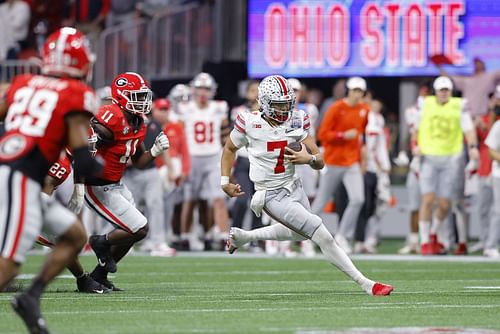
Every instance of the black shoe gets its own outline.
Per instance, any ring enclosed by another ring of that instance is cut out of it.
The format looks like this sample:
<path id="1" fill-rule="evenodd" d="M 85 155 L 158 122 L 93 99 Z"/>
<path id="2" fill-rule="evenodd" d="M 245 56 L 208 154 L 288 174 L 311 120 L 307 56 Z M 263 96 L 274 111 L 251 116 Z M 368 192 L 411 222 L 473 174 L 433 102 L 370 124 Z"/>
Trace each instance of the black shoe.
<path id="1" fill-rule="evenodd" d="M 123 289 L 117 287 L 112 283 L 114 282 L 109 281 L 107 278 L 97 277 L 98 276 L 93 274 L 95 273 L 91 273 L 90 276 L 94 281 L 102 285 L 108 289 L 112 291 L 123 291 Z"/>
<path id="2" fill-rule="evenodd" d="M 100 294 L 107 293 L 111 292 L 111 289 L 107 288 L 107 287 L 95 281 L 89 274 L 90 273 L 85 273 L 83 277 L 77 278 L 77 287 L 79 292 L 88 293 L 93 293 Z"/>
<path id="3" fill-rule="evenodd" d="M 214 250 L 213 245 L 213 240 L 209 239 L 211 240 L 204 240 L 204 250 L 206 251 L 210 251 Z"/>
<path id="4" fill-rule="evenodd" d="M 102 241 L 102 237 L 98 235 L 94 235 L 89 237 L 89 243 L 91 247 L 95 253 L 98 260 L 98 265 L 102 267 L 107 271 L 113 273 L 117 272 L 117 266 L 115 261 L 111 255 L 110 250 L 110 246 L 106 244 Z"/>
<path id="5" fill-rule="evenodd" d="M 29 333 L 34 334 L 48 334 L 49 332 L 46 326 L 46 322 L 42 317 L 40 313 L 39 301 L 33 297 L 25 293 L 23 293 L 14 297 L 11 301 L 11 305 L 17 314 L 22 318 L 28 329 Z"/>

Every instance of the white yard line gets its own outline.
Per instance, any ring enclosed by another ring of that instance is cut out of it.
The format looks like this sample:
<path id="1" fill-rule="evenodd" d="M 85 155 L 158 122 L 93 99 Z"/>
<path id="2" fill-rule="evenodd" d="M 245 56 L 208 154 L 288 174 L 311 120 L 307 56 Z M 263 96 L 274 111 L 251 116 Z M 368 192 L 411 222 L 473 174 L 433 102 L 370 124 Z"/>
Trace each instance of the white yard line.
<path id="1" fill-rule="evenodd" d="M 183 309 L 150 309 L 146 311 L 149 313 L 171 313 L 175 314 L 184 313 L 190 314 L 195 313 L 239 313 L 247 311 L 250 312 L 274 312 L 307 311 L 311 312 L 321 310 L 337 310 L 341 309 L 358 310 L 398 309 L 417 309 L 422 308 L 426 309 L 433 308 L 437 309 L 450 308 L 465 309 L 500 308 L 500 304 L 457 305 L 453 304 L 424 304 L 420 305 L 416 304 L 394 305 L 385 305 L 376 304 L 369 306 L 354 306 L 344 307 L 340 306 L 318 307 L 277 307 L 255 308 L 229 308 L 223 309 L 219 308 Z M 52 311 L 45 311 L 44 314 L 62 315 L 83 314 L 99 314 L 114 313 L 125 314 L 144 313 L 143 309 L 133 310 L 135 309 L 121 310 L 104 310 Z"/>

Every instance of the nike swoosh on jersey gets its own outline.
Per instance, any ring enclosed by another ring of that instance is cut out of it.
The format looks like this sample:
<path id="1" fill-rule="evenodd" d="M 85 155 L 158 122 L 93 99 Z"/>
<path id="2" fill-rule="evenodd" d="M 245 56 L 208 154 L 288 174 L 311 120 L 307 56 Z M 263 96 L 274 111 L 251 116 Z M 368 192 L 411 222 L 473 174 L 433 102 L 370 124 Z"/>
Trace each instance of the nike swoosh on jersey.
<path id="1" fill-rule="evenodd" d="M 106 265 L 106 262 L 101 261 L 101 259 L 98 259 L 98 264 L 103 267 Z"/>

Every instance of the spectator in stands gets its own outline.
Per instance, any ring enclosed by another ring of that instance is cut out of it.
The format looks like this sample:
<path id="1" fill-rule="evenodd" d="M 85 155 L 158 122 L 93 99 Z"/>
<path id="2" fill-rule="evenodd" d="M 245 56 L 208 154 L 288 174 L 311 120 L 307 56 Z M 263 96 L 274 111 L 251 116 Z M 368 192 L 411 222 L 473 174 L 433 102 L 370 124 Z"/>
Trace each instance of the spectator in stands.
<path id="1" fill-rule="evenodd" d="M 111 5 L 109 14 L 107 17 L 107 27 L 109 27 L 125 23 L 134 21 L 134 19 L 138 17 L 140 13 L 137 9 L 137 5 L 139 4 L 140 0 L 111 0 Z"/>
<path id="2" fill-rule="evenodd" d="M 27 39 L 30 24 L 31 10 L 29 6 L 25 1 L 19 0 L 6 0 L 4 3 L 0 4 L 0 61 L 7 59 L 17 59 L 20 52 L 23 46 L 23 42 Z"/>
<path id="3" fill-rule="evenodd" d="M 488 102 L 489 96 L 495 89 L 496 84 L 500 81 L 500 70 L 492 72 L 486 72 L 486 67 L 484 62 L 479 58 L 477 57 L 473 59 L 474 65 L 474 72 L 472 76 L 466 76 L 450 75 L 443 69 L 439 66 L 441 74 L 442 75 L 450 77 L 453 81 L 456 89 L 462 92 L 464 98 L 465 98 L 469 101 L 471 117 L 485 115 L 488 111 Z"/>
<path id="4" fill-rule="evenodd" d="M 137 4 L 136 8 L 139 12 L 141 16 L 148 17 L 150 18 L 156 15 L 165 11 L 168 7 L 172 5 L 172 0 L 142 0 Z"/>
<path id="5" fill-rule="evenodd" d="M 38 50 L 42 47 L 46 37 L 61 27 L 65 17 L 65 13 L 68 5 L 66 1 L 54 0 L 32 0 L 32 16 L 30 28 L 29 47 Z"/>
<path id="6" fill-rule="evenodd" d="M 69 8 L 69 20 L 68 24 L 74 26 L 86 35 L 92 45 L 94 46 L 98 38 L 100 33 L 104 27 L 105 20 L 110 10 L 110 0 L 71 0 Z"/>

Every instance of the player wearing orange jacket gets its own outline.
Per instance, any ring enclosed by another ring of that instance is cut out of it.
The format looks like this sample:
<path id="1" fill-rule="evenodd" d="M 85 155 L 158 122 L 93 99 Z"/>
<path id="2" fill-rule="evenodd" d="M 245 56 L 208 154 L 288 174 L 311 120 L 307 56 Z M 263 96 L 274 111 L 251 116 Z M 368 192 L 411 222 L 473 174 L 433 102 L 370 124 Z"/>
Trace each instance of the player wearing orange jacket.
<path id="1" fill-rule="evenodd" d="M 313 213 L 320 214 L 325 205 L 333 195 L 339 185 L 343 182 L 347 190 L 349 202 L 341 221 L 335 237 L 340 246 L 348 253 L 353 252 L 347 239 L 352 239 L 360 210 L 364 202 L 364 187 L 361 166 L 364 137 L 369 107 L 361 101 L 366 91 L 366 83 L 364 79 L 359 77 L 351 77 L 346 84 L 348 91 L 347 96 L 331 105 L 319 127 L 318 138 L 324 148 L 324 159 L 326 166 L 326 171 L 321 177 L 318 192 L 312 207 Z"/>

